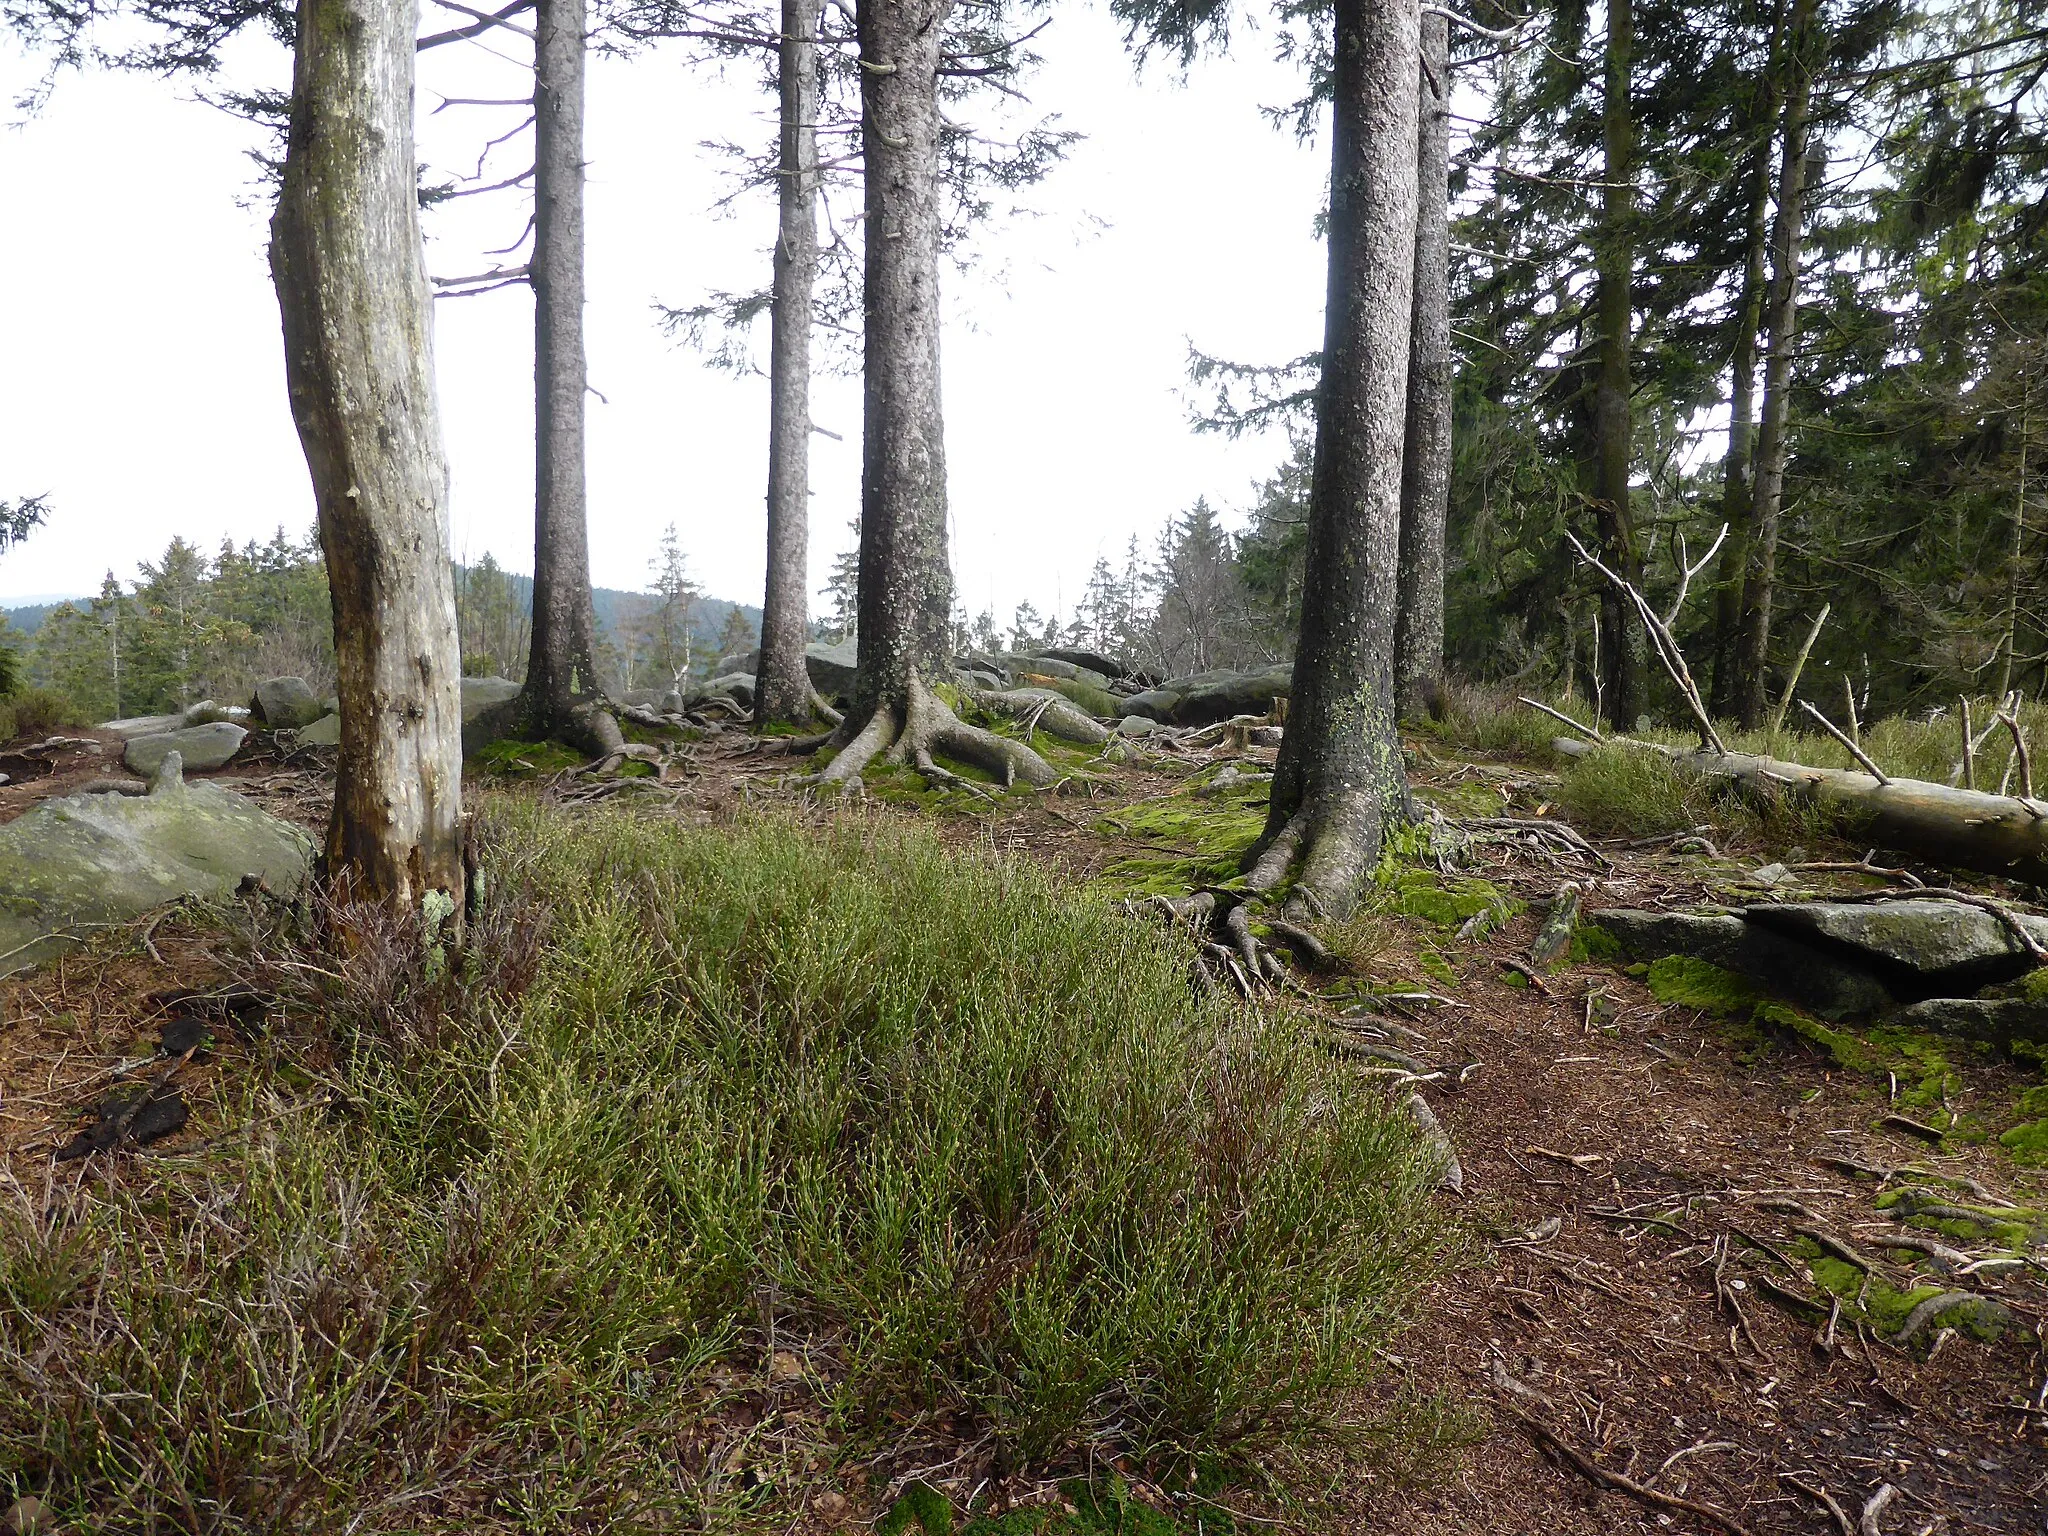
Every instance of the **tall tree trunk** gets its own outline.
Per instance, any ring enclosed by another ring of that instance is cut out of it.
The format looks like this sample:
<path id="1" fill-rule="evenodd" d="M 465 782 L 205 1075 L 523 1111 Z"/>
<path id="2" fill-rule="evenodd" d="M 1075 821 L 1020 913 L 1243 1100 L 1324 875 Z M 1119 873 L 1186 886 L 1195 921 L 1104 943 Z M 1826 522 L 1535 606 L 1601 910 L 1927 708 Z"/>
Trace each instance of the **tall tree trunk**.
<path id="1" fill-rule="evenodd" d="M 2018 474 L 2013 510 L 2006 577 L 2007 595 L 2000 649 L 1999 698 L 2005 700 L 2013 687 L 2023 581 L 2023 558 L 2026 540 L 2026 501 L 2028 490 L 2031 414 L 2031 379 L 2023 366 L 2020 375 L 2022 393 Z"/>
<path id="2" fill-rule="evenodd" d="M 592 724 L 603 709 L 604 689 L 595 667 L 595 618 L 589 577 L 585 432 L 587 372 L 584 344 L 584 220 L 585 0 L 540 0 L 536 14 L 534 111 L 536 122 L 534 245 L 530 271 L 535 303 L 536 518 L 533 618 L 528 668 L 520 703 L 527 728 L 600 748 L 610 745 Z"/>
<path id="3" fill-rule="evenodd" d="M 1748 557 L 1736 661 L 1738 718 L 1747 729 L 1761 725 L 1768 715 L 1767 670 L 1775 579 L 1775 562 L 1788 451 L 1787 424 L 1792 368 L 1798 328 L 1798 291 L 1809 165 L 1811 81 L 1817 31 L 1817 0 L 1797 0 L 1787 57 L 1790 78 L 1784 93 L 1785 119 L 1772 245 L 1772 277 L 1766 326 L 1767 338 L 1762 405 L 1753 476 Z"/>
<path id="4" fill-rule="evenodd" d="M 1632 458 L 1631 365 L 1636 224 L 1633 190 L 1634 132 L 1631 97 L 1633 42 L 1632 0 L 1608 0 L 1603 103 L 1604 168 L 1601 213 L 1596 238 L 1598 360 L 1593 403 L 1595 450 L 1593 496 L 1606 562 L 1640 589 L 1642 584 L 1640 551 L 1633 521 L 1629 483 Z M 1631 729 L 1648 708 L 1648 638 L 1640 617 L 1612 590 L 1602 592 L 1606 631 L 1612 637 L 1606 695 L 1612 720 Z"/>
<path id="5" fill-rule="evenodd" d="M 1017 778 L 1049 786 L 1058 776 L 1044 759 L 1022 743 L 962 724 L 928 686 L 949 674 L 952 587 L 947 538 L 947 491 L 940 384 L 939 258 L 941 235 L 938 81 L 942 34 L 953 0 L 862 0 L 857 9 L 862 97 L 865 210 L 863 467 L 857 605 L 858 662 L 853 707 L 834 736 L 845 746 L 814 782 L 836 784 L 852 781 L 879 753 L 914 766 L 937 783 L 958 782 L 933 756 L 942 752 L 993 772 L 1005 785 Z"/>
<path id="6" fill-rule="evenodd" d="M 767 570 L 755 707 L 756 725 L 807 723 L 811 717 L 811 693 L 805 654 L 807 631 L 811 307 L 817 263 L 816 203 L 818 183 L 816 144 L 819 88 L 816 42 L 822 0 L 783 0 L 779 57 L 780 141 L 778 173 L 779 227 L 775 250 L 771 326 L 769 471 L 767 499 Z"/>
<path id="7" fill-rule="evenodd" d="M 1744 270 L 1734 318 L 1728 439 L 1724 462 L 1723 517 L 1730 531 L 1718 567 L 1711 713 L 1722 715 L 1732 712 L 1737 692 L 1735 654 L 1741 614 L 1743 576 L 1751 543 L 1749 521 L 1752 508 L 1752 473 L 1757 350 L 1766 291 L 1770 191 L 1769 152 L 1773 137 L 1767 131 L 1752 153 Z"/>
<path id="8" fill-rule="evenodd" d="M 1403 468 L 1395 670 L 1397 708 L 1403 718 L 1417 717 L 1435 707 L 1440 690 L 1444 640 L 1445 529 L 1449 498 L 1452 410 L 1452 363 L 1448 290 L 1449 190 L 1448 20 L 1431 12 L 1421 17 L 1421 59 L 1417 157 L 1417 202 L 1413 307 Z"/>
<path id="9" fill-rule="evenodd" d="M 410 912 L 435 890 L 459 901 L 463 889 L 459 670 L 446 507 L 447 483 L 431 361 L 431 306 L 418 219 L 413 131 L 416 0 L 302 0 L 298 13 L 292 114 L 280 197 L 272 225 L 271 263 L 281 311 L 290 402 L 312 479 L 331 595 L 342 730 L 336 796 L 326 844 L 326 877 L 339 896 Z"/>
<path id="10" fill-rule="evenodd" d="M 1324 362 L 1319 394 L 1303 608 L 1288 722 L 1273 782 L 1268 826 L 1251 860 L 1250 884 L 1269 890 L 1295 872 L 1297 899 L 1339 916 L 1349 911 L 1390 826 L 1406 818 L 1407 796 L 1395 724 L 1393 673 L 1402 479 L 1416 250 L 1420 16 L 1417 0 L 1335 0 L 1333 39 L 1333 117 Z"/>
<path id="11" fill-rule="evenodd" d="M 857 593 L 858 671 L 856 713 L 902 698 L 913 672 L 930 678 L 944 662 L 952 589 L 947 542 L 947 488 L 940 378 L 939 250 L 941 241 L 939 119 L 936 87 L 941 32 L 952 0 L 870 0 L 858 10 L 865 168 L 864 404 L 860 547 Z"/>

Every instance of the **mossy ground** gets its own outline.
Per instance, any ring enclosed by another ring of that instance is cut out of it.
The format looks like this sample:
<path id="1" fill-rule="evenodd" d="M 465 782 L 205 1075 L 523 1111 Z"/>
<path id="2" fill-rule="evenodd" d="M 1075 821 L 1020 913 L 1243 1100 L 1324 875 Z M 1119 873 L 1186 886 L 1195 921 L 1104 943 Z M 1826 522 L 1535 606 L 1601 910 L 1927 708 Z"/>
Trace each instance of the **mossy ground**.
<path id="1" fill-rule="evenodd" d="M 488 775 L 503 779 L 539 778 L 583 766 L 590 760 L 586 756 L 558 742 L 546 741 L 534 742 L 507 739 L 491 743 L 472 755 L 472 764 Z"/>
<path id="2" fill-rule="evenodd" d="M 1127 896 L 1182 895 L 1197 887 L 1230 883 L 1239 877 L 1244 856 L 1265 830 L 1269 797 L 1268 785 L 1257 781 L 1203 794 L 1214 774 L 1194 776 L 1171 792 L 1126 805 L 1097 819 L 1097 830 L 1106 836 L 1145 843 L 1158 849 L 1159 853 L 1126 857 L 1106 867 L 1097 882 L 1110 893 Z"/>
<path id="3" fill-rule="evenodd" d="M 1654 997 L 1665 1004 L 1698 1009 L 1718 1017 L 1740 1060 L 1755 1061 L 1788 1044 L 1810 1049 L 1845 1071 L 1885 1080 L 1890 1108 L 1936 1126 L 1951 1143 L 1966 1144 L 1995 1140 L 2026 1166 L 2048 1165 L 2048 1086 L 2031 1087 L 2004 1101 L 1981 1102 L 1973 1109 L 1951 1111 L 1968 1068 L 1988 1065 L 1994 1053 L 1989 1046 L 1885 1023 L 1831 1024 L 1769 996 L 1745 978 L 1703 960 L 1673 954 L 1654 961 L 1642 973 Z M 2022 1122 L 1998 1130 L 2016 1114 Z"/>

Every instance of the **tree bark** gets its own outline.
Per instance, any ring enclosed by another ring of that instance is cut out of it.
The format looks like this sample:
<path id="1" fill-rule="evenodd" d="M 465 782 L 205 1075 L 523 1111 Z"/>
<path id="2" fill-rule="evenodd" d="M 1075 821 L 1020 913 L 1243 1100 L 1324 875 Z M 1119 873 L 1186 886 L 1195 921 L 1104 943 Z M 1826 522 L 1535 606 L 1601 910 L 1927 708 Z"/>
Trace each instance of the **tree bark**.
<path id="1" fill-rule="evenodd" d="M 1631 364 L 1636 224 L 1633 190 L 1634 130 L 1631 99 L 1633 36 L 1632 0 L 1608 0 L 1603 103 L 1604 168 L 1601 213 L 1596 238 L 1598 359 L 1593 408 L 1595 451 L 1593 498 L 1606 563 L 1640 590 L 1642 586 L 1641 558 L 1632 513 L 1629 479 L 1632 460 Z M 1607 633 L 1612 637 L 1606 695 L 1611 720 L 1632 729 L 1648 706 L 1648 640 L 1641 618 L 1611 590 L 1602 594 Z"/>
<path id="2" fill-rule="evenodd" d="M 1732 712 L 1737 692 L 1735 654 L 1741 616 L 1743 580 L 1751 539 L 1753 435 L 1758 341 L 1766 290 L 1770 189 L 1768 136 L 1754 149 L 1750 172 L 1751 190 L 1742 285 L 1737 300 L 1731 364 L 1730 417 L 1724 466 L 1723 517 L 1730 531 L 1718 565 L 1711 712 L 1718 716 Z"/>
<path id="3" fill-rule="evenodd" d="M 805 653 L 807 633 L 811 309 L 817 262 L 816 202 L 818 185 L 816 125 L 820 105 L 816 42 L 822 0 L 783 0 L 779 52 L 780 142 L 778 171 L 779 225 L 775 250 L 771 323 L 769 472 L 767 499 L 767 571 L 755 705 L 756 725 L 802 725 L 813 717 Z"/>
<path id="4" fill-rule="evenodd" d="M 1790 78 L 1785 93 L 1785 123 L 1775 215 L 1763 396 L 1752 488 L 1750 540 L 1736 659 L 1737 715 L 1747 729 L 1760 725 L 1768 715 L 1767 670 L 1775 580 L 1775 563 L 1788 452 L 1787 424 L 1793 357 L 1797 341 L 1799 280 L 1809 163 L 1811 81 L 1817 26 L 1817 0 L 1797 0 L 1787 57 Z"/>
<path id="5" fill-rule="evenodd" d="M 534 245 L 530 279 L 535 301 L 536 518 L 533 614 L 529 662 L 519 708 L 527 727 L 538 735 L 557 735 L 600 750 L 610 746 L 591 725 L 604 706 L 604 687 L 595 667 L 596 629 L 589 575 L 585 435 L 587 369 L 584 346 L 584 212 L 585 0 L 540 0 L 536 15 L 534 112 L 536 123 Z"/>
<path id="6" fill-rule="evenodd" d="M 1017 780 L 1045 788 L 1057 782 L 1058 773 L 1030 747 L 960 722 L 929 686 L 949 673 L 952 588 L 947 539 L 947 491 L 941 402 L 938 267 L 941 237 L 938 77 L 942 33 L 953 0 L 863 0 L 857 10 L 862 96 L 865 205 L 863 470 L 857 603 L 858 660 L 853 705 L 832 738 L 844 747 L 813 783 L 850 784 L 877 755 L 914 766 L 937 784 L 961 782 L 933 759 L 938 752 L 982 766 L 1007 786 Z"/>
<path id="7" fill-rule="evenodd" d="M 416 0 L 302 0 L 298 13 L 292 113 L 280 197 L 272 224 L 271 265 L 280 303 L 291 405 L 313 483 L 331 596 L 341 721 L 338 781 L 326 846 L 326 877 L 337 896 L 412 912 L 436 890 L 454 900 L 448 916 L 459 921 L 463 889 L 459 669 L 446 506 L 447 477 L 433 380 L 431 303 L 418 218 L 413 131 Z"/>
<path id="8" fill-rule="evenodd" d="M 1439 698 L 1444 648 L 1445 529 L 1449 499 L 1452 415 L 1452 364 L 1448 286 L 1449 188 L 1448 20 L 1432 12 L 1422 16 L 1414 292 L 1403 469 L 1395 665 L 1397 710 L 1402 718 L 1415 718 L 1432 710 Z"/>
<path id="9" fill-rule="evenodd" d="M 1295 875 L 1294 902 L 1340 916 L 1349 911 L 1391 825 L 1406 819 L 1407 796 L 1395 723 L 1393 673 L 1402 478 L 1415 270 L 1420 12 L 1416 0 L 1335 0 L 1333 39 L 1333 118 L 1324 365 L 1319 391 L 1303 609 L 1287 728 L 1276 767 L 1266 832 L 1250 856 L 1249 881 L 1262 890 Z"/>
<path id="10" fill-rule="evenodd" d="M 858 654 L 855 715 L 904 698 L 913 673 L 934 678 L 945 662 L 952 597 L 947 538 L 947 490 L 940 380 L 939 254 L 941 241 L 939 115 L 936 86 L 941 34 L 952 0 L 869 0 L 858 8 L 865 174 L 864 367 L 864 436 L 857 612 Z"/>

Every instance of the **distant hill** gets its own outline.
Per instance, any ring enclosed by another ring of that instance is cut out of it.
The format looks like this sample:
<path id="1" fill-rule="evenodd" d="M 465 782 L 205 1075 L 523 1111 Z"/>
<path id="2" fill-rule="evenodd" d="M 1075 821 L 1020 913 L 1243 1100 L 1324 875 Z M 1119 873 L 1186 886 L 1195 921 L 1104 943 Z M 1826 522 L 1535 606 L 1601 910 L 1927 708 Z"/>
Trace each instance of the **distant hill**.
<path id="1" fill-rule="evenodd" d="M 738 607 L 758 635 L 761 619 L 760 606 L 703 596 L 696 601 L 694 631 L 697 650 L 715 646 L 730 612 Z M 622 621 L 647 594 L 616 589 L 593 588 L 594 613 L 603 636 L 614 637 Z M 71 598 L 53 597 L 47 600 L 0 609 L 17 636 L 31 636 L 51 613 L 62 606 L 89 602 L 86 595 Z M 508 580 L 522 605 L 530 609 L 532 584 L 530 576 L 510 574 Z"/>
<path id="2" fill-rule="evenodd" d="M 58 597 L 14 607 L 0 608 L 9 624 L 19 635 L 32 635 L 52 611 L 62 606 L 89 601 L 84 595 L 73 597 Z"/>
<path id="3" fill-rule="evenodd" d="M 699 596 L 694 606 L 693 651 L 699 652 L 715 646 L 729 614 L 737 607 L 758 636 L 762 615 L 759 605 L 741 604 L 708 596 Z M 620 626 L 638 604 L 648 601 L 648 593 L 593 587 L 593 607 L 602 638 L 616 638 Z M 521 606 L 531 612 L 532 577 L 507 572 L 507 581 Z"/>

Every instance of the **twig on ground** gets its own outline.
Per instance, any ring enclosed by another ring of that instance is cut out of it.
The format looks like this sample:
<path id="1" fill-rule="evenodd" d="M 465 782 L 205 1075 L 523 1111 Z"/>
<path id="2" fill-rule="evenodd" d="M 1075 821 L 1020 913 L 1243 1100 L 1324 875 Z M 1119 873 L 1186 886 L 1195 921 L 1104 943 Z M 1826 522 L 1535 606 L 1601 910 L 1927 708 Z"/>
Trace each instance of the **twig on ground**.
<path id="1" fill-rule="evenodd" d="M 1512 1406 L 1500 1405 L 1540 1447 L 1548 1448 L 1582 1476 L 1598 1486 L 1620 1492 L 1652 1508 L 1691 1515 L 1708 1522 L 1733 1536 L 1752 1536 L 1745 1526 L 1714 1506 L 1659 1491 L 1602 1466 L 1585 1455 L 1536 1417 Z"/>
<path id="2" fill-rule="evenodd" d="M 1497 963 L 1506 970 L 1524 977 L 1533 989 L 1547 998 L 1552 995 L 1551 990 L 1543 978 L 1528 965 L 1509 957 L 1498 957 Z"/>
<path id="3" fill-rule="evenodd" d="M 1792 1473 L 1779 1473 L 1780 1478 L 1788 1485 L 1824 1506 L 1835 1523 L 1841 1536 L 1857 1536 L 1856 1526 L 1845 1509 L 1817 1479 L 1810 1483 L 1802 1479 L 1801 1475 Z"/>
<path id="4" fill-rule="evenodd" d="M 1899 1491 L 1890 1483 L 1882 1483 L 1870 1496 L 1859 1517 L 1856 1528 L 1857 1536 L 1882 1536 L 1880 1516 Z"/>

